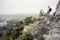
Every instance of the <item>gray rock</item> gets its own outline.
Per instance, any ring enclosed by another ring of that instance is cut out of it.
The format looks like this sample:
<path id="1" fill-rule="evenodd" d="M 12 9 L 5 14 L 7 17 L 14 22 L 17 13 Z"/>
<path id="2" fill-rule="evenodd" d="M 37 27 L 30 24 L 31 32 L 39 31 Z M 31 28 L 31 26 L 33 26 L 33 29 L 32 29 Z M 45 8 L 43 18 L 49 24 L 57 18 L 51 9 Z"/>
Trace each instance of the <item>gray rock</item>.
<path id="1" fill-rule="evenodd" d="M 60 40 L 60 37 L 51 37 L 49 38 L 45 40 Z"/>
<path id="2" fill-rule="evenodd" d="M 52 28 L 49 32 L 50 37 L 49 35 L 45 40 L 60 40 L 60 0 L 59 3 L 58 2 L 55 14 L 57 15 L 54 16 L 55 18 L 50 19 L 51 24 L 55 23 L 53 26 L 53 30 Z"/>

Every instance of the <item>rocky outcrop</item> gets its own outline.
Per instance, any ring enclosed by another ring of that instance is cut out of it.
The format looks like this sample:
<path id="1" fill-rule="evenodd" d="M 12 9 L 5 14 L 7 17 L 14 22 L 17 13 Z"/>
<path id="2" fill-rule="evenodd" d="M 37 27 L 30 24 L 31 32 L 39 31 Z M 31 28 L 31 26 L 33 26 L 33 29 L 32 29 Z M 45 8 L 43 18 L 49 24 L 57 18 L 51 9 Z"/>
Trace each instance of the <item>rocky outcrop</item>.
<path id="1" fill-rule="evenodd" d="M 35 37 L 39 36 L 40 34 L 44 35 L 48 35 L 47 36 L 45 40 L 60 40 L 60 0 L 59 3 L 57 5 L 56 11 L 53 16 L 48 17 L 50 18 L 46 17 L 42 20 L 39 20 L 38 23 L 31 24 L 25 27 L 24 30 L 29 29 L 30 31 L 34 36 Z"/>
<path id="2" fill-rule="evenodd" d="M 49 32 L 48 38 L 47 36 L 46 40 L 60 40 L 60 0 L 59 3 L 58 2 L 55 14 L 55 22 L 54 20 L 55 25 L 53 25 L 53 30 L 52 28 Z"/>

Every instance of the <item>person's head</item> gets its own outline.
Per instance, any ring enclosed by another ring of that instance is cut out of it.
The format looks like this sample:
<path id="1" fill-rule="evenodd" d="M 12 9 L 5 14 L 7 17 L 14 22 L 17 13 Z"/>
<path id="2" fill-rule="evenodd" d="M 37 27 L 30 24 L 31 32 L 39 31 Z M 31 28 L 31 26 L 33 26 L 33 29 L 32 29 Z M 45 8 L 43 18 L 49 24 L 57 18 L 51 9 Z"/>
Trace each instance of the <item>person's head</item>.
<path id="1" fill-rule="evenodd" d="M 50 6 L 47 7 L 50 8 Z"/>

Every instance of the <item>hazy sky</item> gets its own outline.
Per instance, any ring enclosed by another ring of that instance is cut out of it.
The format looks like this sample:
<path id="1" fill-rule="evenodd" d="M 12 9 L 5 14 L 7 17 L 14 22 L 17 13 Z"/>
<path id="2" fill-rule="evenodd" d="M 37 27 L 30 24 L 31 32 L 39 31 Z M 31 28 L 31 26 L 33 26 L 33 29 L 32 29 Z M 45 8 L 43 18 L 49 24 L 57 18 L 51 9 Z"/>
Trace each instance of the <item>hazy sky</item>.
<path id="1" fill-rule="evenodd" d="M 0 0 L 0 14 L 17 14 L 15 13 L 20 14 L 20 13 L 24 14 L 33 13 L 38 14 L 40 10 L 41 9 L 45 9 L 43 10 L 47 11 L 48 7 L 49 4 L 53 9 L 53 11 L 55 11 L 56 5 L 58 2 L 58 0 Z"/>

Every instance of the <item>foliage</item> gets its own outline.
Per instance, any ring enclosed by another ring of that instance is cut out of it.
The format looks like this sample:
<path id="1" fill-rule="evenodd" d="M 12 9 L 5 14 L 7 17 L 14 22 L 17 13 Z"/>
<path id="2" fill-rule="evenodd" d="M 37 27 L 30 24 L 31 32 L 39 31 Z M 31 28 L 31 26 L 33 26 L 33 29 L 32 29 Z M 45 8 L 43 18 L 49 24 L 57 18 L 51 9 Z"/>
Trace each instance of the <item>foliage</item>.
<path id="1" fill-rule="evenodd" d="M 14 39 L 17 38 L 18 38 L 19 35 L 22 35 L 24 27 L 23 23 L 22 25 L 20 25 L 18 29 L 14 30 L 11 30 L 11 34 Z"/>
<path id="2" fill-rule="evenodd" d="M 32 17 L 26 17 L 24 23 L 25 21 L 25 25 L 29 25 L 29 23 L 33 23 Z"/>
<path id="3" fill-rule="evenodd" d="M 23 24 L 21 25 L 20 26 L 18 31 L 20 32 L 20 36 L 23 32 L 24 26 Z"/>
<path id="4" fill-rule="evenodd" d="M 2 38 L 2 40 L 10 40 L 8 35 L 6 34 L 8 33 L 3 33 Z"/>
<path id="5" fill-rule="evenodd" d="M 26 32 L 25 32 L 21 35 L 19 36 L 18 40 L 33 40 L 33 35 L 28 31 Z"/>
<path id="6" fill-rule="evenodd" d="M 40 19 L 44 19 L 46 15 L 44 12 L 44 10 L 40 10 L 40 15 L 39 13 Z"/>
<path id="7" fill-rule="evenodd" d="M 45 40 L 45 38 L 41 35 L 39 35 L 38 38 L 38 40 Z"/>
<path id="8" fill-rule="evenodd" d="M 19 35 L 22 35 L 24 27 L 23 23 L 22 22 L 21 20 L 18 24 L 17 22 L 18 26 L 17 25 L 18 29 L 13 29 L 13 25 L 12 28 L 8 30 L 7 34 L 8 34 L 9 37 L 10 35 L 13 40 L 17 39 Z"/>
<path id="9" fill-rule="evenodd" d="M 18 27 L 23 24 L 23 21 L 20 21 L 16 22 L 16 24 Z"/>
<path id="10" fill-rule="evenodd" d="M 11 30 L 11 35 L 14 40 L 16 37 L 16 33 L 17 35 L 16 30 Z"/>
<path id="11" fill-rule="evenodd" d="M 33 20 L 33 22 L 37 22 L 38 20 L 38 19 L 34 17 Z"/>

